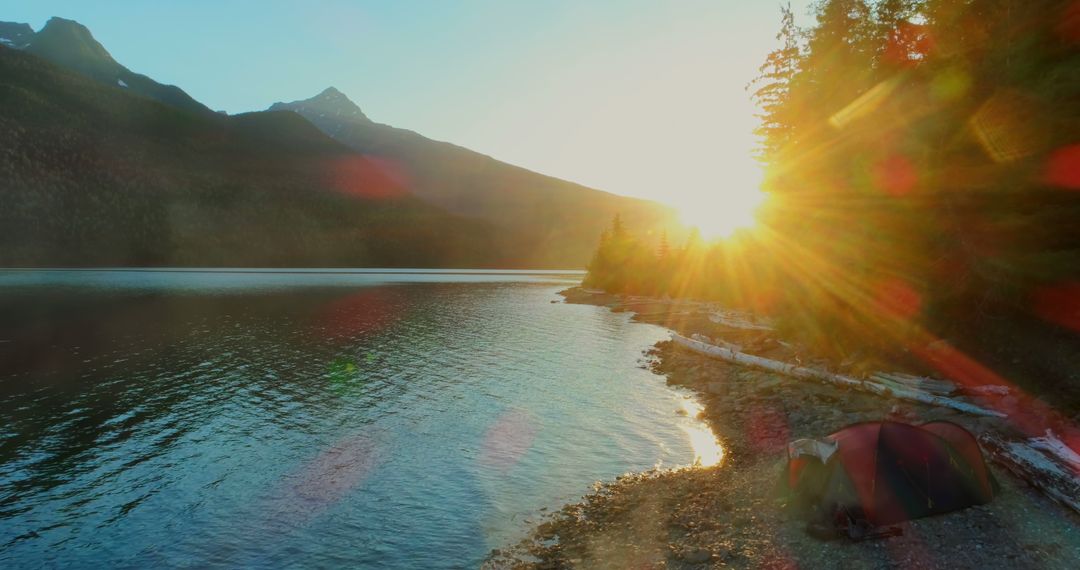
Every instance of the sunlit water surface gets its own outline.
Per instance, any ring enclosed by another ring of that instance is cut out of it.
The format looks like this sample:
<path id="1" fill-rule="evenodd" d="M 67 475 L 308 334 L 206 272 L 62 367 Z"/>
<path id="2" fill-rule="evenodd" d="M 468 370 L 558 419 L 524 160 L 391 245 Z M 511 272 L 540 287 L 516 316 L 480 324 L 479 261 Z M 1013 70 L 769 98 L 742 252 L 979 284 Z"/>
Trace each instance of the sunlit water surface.
<path id="1" fill-rule="evenodd" d="M 643 351 L 667 333 L 597 307 L 553 303 L 557 292 L 581 277 L 551 274 L 329 272 L 0 271 L 0 567 L 74 566 L 315 567 L 350 566 L 421 568 L 476 566 L 489 550 L 521 538 L 529 521 L 588 491 L 592 482 L 634 470 L 716 459 L 707 447 L 712 435 L 686 413 L 697 408 L 643 367 Z"/>

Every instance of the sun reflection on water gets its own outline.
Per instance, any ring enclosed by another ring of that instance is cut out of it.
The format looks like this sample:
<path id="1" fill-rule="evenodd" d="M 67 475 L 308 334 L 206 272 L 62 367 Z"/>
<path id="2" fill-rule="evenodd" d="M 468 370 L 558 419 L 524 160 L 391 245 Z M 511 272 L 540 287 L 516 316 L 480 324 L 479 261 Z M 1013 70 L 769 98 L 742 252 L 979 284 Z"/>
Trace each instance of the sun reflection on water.
<path id="1" fill-rule="evenodd" d="M 712 430 L 699 417 L 704 408 L 701 404 L 690 398 L 684 398 L 680 403 L 689 421 L 682 423 L 681 428 L 689 437 L 691 446 L 694 452 L 694 458 L 693 465 L 699 467 L 707 467 L 719 464 L 723 457 L 723 449 Z"/>

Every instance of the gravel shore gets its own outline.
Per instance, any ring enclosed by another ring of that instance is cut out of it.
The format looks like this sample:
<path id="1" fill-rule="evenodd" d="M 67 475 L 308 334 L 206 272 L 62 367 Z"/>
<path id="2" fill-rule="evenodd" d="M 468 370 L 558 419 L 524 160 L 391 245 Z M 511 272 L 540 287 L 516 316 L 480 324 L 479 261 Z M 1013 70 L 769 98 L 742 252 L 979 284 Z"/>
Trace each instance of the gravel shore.
<path id="1" fill-rule="evenodd" d="M 891 418 L 912 421 L 950 420 L 978 433 L 1006 429 L 998 419 L 974 417 L 952 411 L 792 379 L 707 358 L 666 341 L 654 347 L 654 368 L 672 384 L 694 390 L 704 406 L 703 416 L 724 447 L 724 460 L 715 467 L 641 473 L 603 484 L 579 502 L 565 506 L 536 527 L 528 539 L 508 549 L 494 551 L 486 565 L 493 568 L 973 568 L 1076 568 L 1080 562 L 1080 519 L 997 466 L 990 466 L 1002 490 L 990 504 L 899 525 L 900 536 L 862 542 L 817 540 L 806 533 L 805 524 L 787 511 L 777 485 L 784 466 L 786 443 L 792 439 L 824 436 L 853 422 Z M 660 324 L 687 335 L 695 332 L 718 333 L 713 324 L 690 304 L 656 301 L 651 304 L 573 289 L 564 292 L 567 302 L 598 304 L 617 310 L 634 310 L 637 320 Z M 790 346 L 770 341 L 767 334 L 730 331 L 725 340 L 756 346 L 774 358 L 797 358 Z"/>

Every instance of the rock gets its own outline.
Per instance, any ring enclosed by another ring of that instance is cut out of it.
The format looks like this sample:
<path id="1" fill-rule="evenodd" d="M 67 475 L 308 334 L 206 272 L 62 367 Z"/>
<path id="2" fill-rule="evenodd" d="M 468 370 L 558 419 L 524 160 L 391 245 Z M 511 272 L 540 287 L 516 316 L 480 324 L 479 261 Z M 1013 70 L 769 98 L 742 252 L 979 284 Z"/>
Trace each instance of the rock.
<path id="1" fill-rule="evenodd" d="M 899 404 L 895 404 L 890 409 L 886 417 L 888 420 L 908 423 L 913 422 L 916 418 L 915 412 L 910 408 Z"/>
<path id="2" fill-rule="evenodd" d="M 706 386 L 706 391 L 709 393 L 719 395 L 724 395 L 726 392 L 726 387 L 725 383 L 721 382 L 711 382 Z"/>
<path id="3" fill-rule="evenodd" d="M 781 387 L 783 382 L 780 378 L 774 377 L 760 382 L 757 386 L 757 391 L 762 394 L 771 394 Z"/>
<path id="4" fill-rule="evenodd" d="M 687 548 L 678 553 L 678 558 L 686 562 L 693 564 L 700 564 L 709 561 L 713 555 L 709 550 L 702 548 Z"/>

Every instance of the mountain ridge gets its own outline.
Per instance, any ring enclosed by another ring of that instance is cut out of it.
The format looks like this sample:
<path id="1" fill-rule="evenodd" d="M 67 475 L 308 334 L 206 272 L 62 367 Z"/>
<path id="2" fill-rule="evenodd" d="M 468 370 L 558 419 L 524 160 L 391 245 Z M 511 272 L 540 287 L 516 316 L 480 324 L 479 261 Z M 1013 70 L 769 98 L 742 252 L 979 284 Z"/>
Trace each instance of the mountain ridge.
<path id="1" fill-rule="evenodd" d="M 493 157 L 452 143 L 434 140 L 416 132 L 341 113 L 329 113 L 320 103 L 328 91 L 343 105 L 356 106 L 348 97 L 332 87 L 309 99 L 274 103 L 268 110 L 297 112 L 329 136 L 365 155 L 394 161 L 409 175 L 415 195 L 456 214 L 475 217 L 506 228 L 514 228 L 529 235 L 529 241 L 534 244 L 533 256 L 544 265 L 554 261 L 544 250 L 566 256 L 580 267 L 587 263 L 602 231 L 616 214 L 648 239 L 657 239 L 664 231 L 677 240 L 683 233 L 673 209 L 651 201 L 623 196 L 585 186 L 500 161 Z"/>
<path id="2" fill-rule="evenodd" d="M 104 46 L 96 40 L 88 28 L 77 21 L 53 16 L 36 34 L 29 25 L 10 22 L 0 22 L 0 43 L 7 47 L 23 50 L 61 66 L 75 70 L 102 83 L 127 90 L 180 108 L 199 113 L 213 113 L 210 109 L 193 98 L 177 86 L 162 84 L 146 76 L 132 71 L 116 61 Z"/>
<path id="3" fill-rule="evenodd" d="M 0 44 L 11 48 L 20 49 L 24 47 L 29 40 L 34 34 L 33 29 L 27 24 L 23 23 L 7 22 L 0 21 Z"/>
<path id="4" fill-rule="evenodd" d="M 293 102 L 293 105 L 299 104 L 304 105 L 313 112 L 320 112 L 324 114 L 330 114 L 336 117 L 346 117 L 357 120 L 371 122 L 369 118 L 363 113 L 360 107 L 337 88 L 330 86 L 325 89 L 315 96 L 305 100 Z M 275 103 L 267 111 L 290 111 L 294 109 L 285 109 L 285 104 Z"/>
<path id="5" fill-rule="evenodd" d="M 229 116 L 213 112 L 177 87 L 162 85 L 117 63 L 86 27 L 72 20 L 53 18 L 37 34 L 26 24 L 0 23 L 0 51 L 9 49 L 42 59 L 102 85 L 117 100 L 127 100 L 117 94 L 137 95 L 183 113 L 145 110 L 147 119 L 138 124 L 110 104 L 98 106 L 92 111 L 103 116 L 81 116 L 78 120 L 95 124 L 107 139 L 117 128 L 127 129 L 125 144 L 146 145 L 135 135 L 159 137 L 163 127 L 180 143 L 229 154 L 233 149 L 220 147 L 223 140 L 241 141 L 248 148 L 258 148 L 265 156 L 244 156 L 244 161 L 272 171 L 279 165 L 267 161 L 276 156 L 292 167 L 300 168 L 286 154 L 293 144 L 321 149 L 332 143 L 341 152 L 353 155 L 345 163 L 323 164 L 327 172 L 303 172 L 318 179 L 316 187 L 330 182 L 360 197 L 389 197 L 414 196 L 450 217 L 436 223 L 444 230 L 452 232 L 450 219 L 459 220 L 466 236 L 489 235 L 488 244 L 474 243 L 470 263 L 489 266 L 497 260 L 509 267 L 585 267 L 602 231 L 614 215 L 621 214 L 625 223 L 651 239 L 669 230 L 677 240 L 679 230 L 673 210 L 656 203 L 601 191 L 515 166 L 452 143 L 432 140 L 416 132 L 374 122 L 350 98 L 333 86 L 308 99 L 273 105 L 267 110 Z M 210 171 L 222 168 L 219 157 L 198 153 L 187 155 L 187 160 L 208 162 Z M 20 118 L 8 113 L 6 119 L 19 128 Z M 413 230 L 404 218 L 397 233 Z M 50 79 L 60 85 L 72 82 L 70 77 Z M 248 180 L 233 179 L 237 187 L 246 188 Z M 251 171 L 252 180 L 262 180 L 260 172 Z M 66 101 L 56 103 L 62 117 Z M 183 138 L 197 132 L 196 141 Z M 61 128 L 46 121 L 48 129 Z M 24 118 L 32 122 L 46 116 Z"/>
<path id="6" fill-rule="evenodd" d="M 483 223 L 454 216 L 413 196 L 377 165 L 330 138 L 295 113 L 252 113 L 230 117 L 187 111 L 104 84 L 23 51 L 0 47 L 0 133 L 0 208 L 0 265 L 11 267 L 77 266 L 404 267 L 517 266 L 504 233 Z"/>

